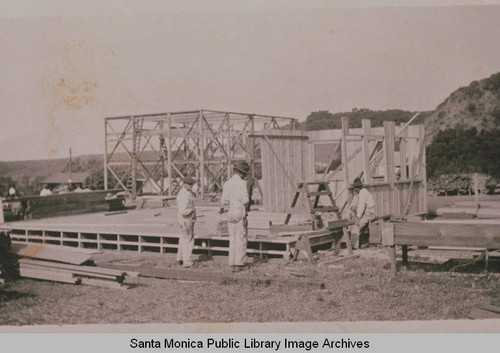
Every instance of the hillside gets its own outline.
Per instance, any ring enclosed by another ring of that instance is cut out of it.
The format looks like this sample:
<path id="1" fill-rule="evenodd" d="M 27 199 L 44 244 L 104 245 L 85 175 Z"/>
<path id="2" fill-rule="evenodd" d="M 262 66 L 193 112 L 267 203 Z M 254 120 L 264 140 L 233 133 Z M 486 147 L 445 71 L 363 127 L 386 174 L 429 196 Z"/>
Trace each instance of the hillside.
<path id="1" fill-rule="evenodd" d="M 373 127 L 379 127 L 383 125 L 383 121 L 394 121 L 396 124 L 405 123 L 411 119 L 417 112 L 413 112 L 401 110 L 396 110 L 374 111 L 366 108 L 360 109 L 355 108 L 351 112 L 331 113 L 327 111 L 320 111 L 311 113 L 307 118 L 305 122 L 299 124 L 300 129 L 311 131 L 317 130 L 336 129 L 341 129 L 341 117 L 347 117 L 348 119 L 350 128 L 360 128 L 362 119 L 370 119 Z M 424 123 L 425 119 L 433 112 L 421 112 L 419 116 L 414 120 L 414 124 Z"/>
<path id="2" fill-rule="evenodd" d="M 36 179 L 44 178 L 58 172 L 62 172 L 69 162 L 69 158 L 64 158 L 60 159 L 32 160 L 0 162 L 0 177 L 9 177 L 15 180 L 19 180 L 25 176 L 29 176 L 29 178 Z M 92 160 L 102 161 L 103 157 L 97 154 L 95 155 L 85 155 L 73 157 L 72 160 L 75 166 L 85 164 Z"/>
<path id="3" fill-rule="evenodd" d="M 474 81 L 466 87 L 459 88 L 455 91 L 433 111 L 420 112 L 419 116 L 414 122 L 415 124 L 424 123 L 426 130 L 427 145 L 437 133 L 446 129 L 458 127 L 467 128 L 476 127 L 478 131 L 489 130 L 500 127 L 500 72 L 480 81 Z M 354 109 L 350 112 L 332 113 L 325 111 L 312 112 L 303 123 L 299 124 L 299 129 L 308 130 L 341 129 L 341 117 L 347 117 L 349 121 L 349 126 L 353 128 L 361 127 L 361 119 L 370 119 L 373 127 L 382 126 L 384 120 L 394 121 L 398 124 L 407 122 L 416 112 L 397 110 L 374 111 L 367 109 Z"/>
<path id="4" fill-rule="evenodd" d="M 466 87 L 462 87 L 451 93 L 449 97 L 436 108 L 436 110 L 425 119 L 426 134 L 427 142 L 430 143 L 435 135 L 440 131 L 450 128 L 461 127 L 465 128 L 476 127 L 478 131 L 489 130 L 500 127 L 500 73 L 496 73 L 488 78 L 480 81 L 474 81 Z"/>

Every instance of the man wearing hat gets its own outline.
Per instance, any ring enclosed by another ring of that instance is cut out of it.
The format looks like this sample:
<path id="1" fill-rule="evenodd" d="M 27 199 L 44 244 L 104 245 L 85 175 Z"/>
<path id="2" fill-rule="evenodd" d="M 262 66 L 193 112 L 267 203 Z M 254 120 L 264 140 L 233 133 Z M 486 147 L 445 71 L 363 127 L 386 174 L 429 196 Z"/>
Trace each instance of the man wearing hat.
<path id="1" fill-rule="evenodd" d="M 177 261 L 185 267 L 189 267 L 192 266 L 191 256 L 194 245 L 194 225 L 196 218 L 196 213 L 194 205 L 194 195 L 192 191 L 193 184 L 195 184 L 195 180 L 189 177 L 183 178 L 183 185 L 177 195 L 178 220 L 181 230 L 181 235 L 179 239 L 179 243 L 177 255 Z"/>
<path id="2" fill-rule="evenodd" d="M 362 184 L 360 178 L 356 178 L 351 186 L 354 196 L 351 205 L 351 209 L 350 218 L 354 220 L 354 223 L 351 227 L 351 241 L 354 248 L 359 248 L 359 242 L 360 232 L 368 223 L 372 219 L 376 216 L 375 203 L 372 195 Z"/>
<path id="3" fill-rule="evenodd" d="M 249 199 L 245 177 L 247 176 L 249 169 L 248 163 L 241 161 L 233 165 L 233 176 L 223 185 L 223 189 L 221 201 L 222 205 L 219 213 L 224 213 L 224 207 L 228 207 L 227 217 L 230 240 L 229 245 L 229 257 L 228 261 L 229 265 L 233 267 L 233 272 L 237 272 L 244 268 L 247 246 L 247 206 Z"/>

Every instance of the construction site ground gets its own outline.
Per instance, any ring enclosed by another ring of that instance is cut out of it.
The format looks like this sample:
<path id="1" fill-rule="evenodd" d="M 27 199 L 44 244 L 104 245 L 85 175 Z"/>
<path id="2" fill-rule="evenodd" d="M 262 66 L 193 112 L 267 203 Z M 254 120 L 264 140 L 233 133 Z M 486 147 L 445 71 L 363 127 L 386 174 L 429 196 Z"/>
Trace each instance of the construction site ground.
<path id="1" fill-rule="evenodd" d="M 128 289 L 117 289 L 22 279 L 6 282 L 0 289 L 0 326 L 142 323 L 247 322 L 361 321 L 444 320 L 468 319 L 473 311 L 479 307 L 500 305 L 499 263 L 490 263 L 489 272 L 484 272 L 482 262 L 456 268 L 457 262 L 451 261 L 440 264 L 411 263 L 408 270 L 399 272 L 395 278 L 391 277 L 389 259 L 386 250 L 380 246 L 371 246 L 355 251 L 351 258 L 345 248 L 339 254 L 344 257 L 338 261 L 331 250 L 315 253 L 315 262 L 311 263 L 302 258 L 287 262 L 280 258 L 264 259 L 253 257 L 244 272 L 232 273 L 227 263 L 227 256 L 195 255 L 195 266 L 186 270 L 178 265 L 175 254 L 141 253 L 129 251 L 106 251 L 95 255 L 94 261 L 97 266 L 117 268 L 142 273 L 139 277 L 127 277 Z"/>
<path id="2" fill-rule="evenodd" d="M 244 271 L 234 274 L 226 264 L 226 256 L 209 258 L 202 254 L 192 269 L 184 269 L 177 265 L 175 254 L 104 253 L 96 256 L 94 261 L 100 266 L 116 267 L 144 273 L 147 277 L 128 278 L 129 289 L 115 289 L 23 279 L 6 283 L 0 290 L 0 325 L 58 325 L 81 324 L 224 322 L 262 322 L 418 320 L 465 319 L 475 307 L 500 304 L 498 273 L 482 273 L 481 267 L 465 269 L 468 273 L 452 273 L 444 271 L 446 266 L 442 265 L 431 269 L 421 265 L 412 265 L 409 271 L 400 272 L 396 278 L 391 278 L 385 249 L 369 248 L 355 251 L 359 257 L 349 258 L 328 266 L 320 266 L 301 260 L 287 263 L 280 259 L 256 260 Z M 320 262 L 331 258 L 331 254 L 326 252 L 316 256 Z"/>

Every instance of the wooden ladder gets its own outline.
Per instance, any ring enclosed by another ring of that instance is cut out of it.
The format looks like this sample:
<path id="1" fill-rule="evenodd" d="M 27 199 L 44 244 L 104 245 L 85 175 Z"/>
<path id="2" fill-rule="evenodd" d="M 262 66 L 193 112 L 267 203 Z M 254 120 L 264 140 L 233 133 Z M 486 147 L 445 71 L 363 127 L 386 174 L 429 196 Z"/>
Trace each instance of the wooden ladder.
<path id="1" fill-rule="evenodd" d="M 287 225 L 294 214 L 299 215 L 309 214 L 311 219 L 312 229 L 316 230 L 316 213 L 335 213 L 337 217 L 338 221 L 330 222 L 332 225 L 326 227 L 331 228 L 342 228 L 343 234 L 348 248 L 349 254 L 353 254 L 352 246 L 347 227 L 347 220 L 342 220 L 340 210 L 336 204 L 329 186 L 328 182 L 322 181 L 301 181 L 303 182 L 298 182 L 295 195 L 292 202 L 291 207 L 286 210 L 287 215 L 284 224 Z M 307 201 L 307 209 L 295 207 L 296 206 L 301 194 L 305 194 Z M 325 206 L 319 206 L 319 201 L 321 196 L 328 196 L 331 205 Z M 336 239 L 333 244 L 335 252 L 335 254 L 339 254 L 341 239 Z M 302 242 L 307 242 L 307 237 L 302 237 L 300 247 L 307 246 L 307 244 L 302 244 Z"/>

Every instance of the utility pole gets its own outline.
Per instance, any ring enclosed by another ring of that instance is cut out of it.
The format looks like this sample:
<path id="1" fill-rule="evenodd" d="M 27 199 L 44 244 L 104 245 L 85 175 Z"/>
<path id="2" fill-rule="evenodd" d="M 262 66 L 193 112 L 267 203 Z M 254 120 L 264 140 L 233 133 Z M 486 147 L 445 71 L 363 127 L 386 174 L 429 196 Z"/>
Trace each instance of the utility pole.
<path id="1" fill-rule="evenodd" d="M 69 188 L 71 191 L 72 187 L 72 150 L 70 146 L 69 151 L 69 171 L 70 175 L 69 180 Z"/>

